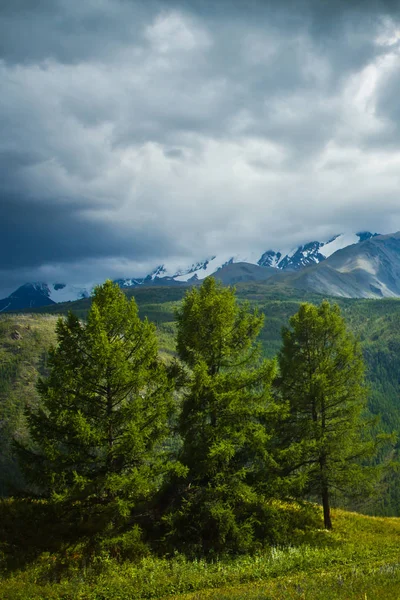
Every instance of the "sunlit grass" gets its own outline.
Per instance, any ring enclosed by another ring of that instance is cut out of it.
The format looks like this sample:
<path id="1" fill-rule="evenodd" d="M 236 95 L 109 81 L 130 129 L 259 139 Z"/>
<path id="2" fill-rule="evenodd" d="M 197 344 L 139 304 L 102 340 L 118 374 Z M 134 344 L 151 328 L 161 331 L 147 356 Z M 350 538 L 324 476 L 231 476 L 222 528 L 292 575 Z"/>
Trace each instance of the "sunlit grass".
<path id="1" fill-rule="evenodd" d="M 338 510 L 334 512 L 334 529 L 331 533 L 323 529 L 304 535 L 303 543 L 293 546 L 268 548 L 256 555 L 222 559 L 209 562 L 204 560 L 190 561 L 179 555 L 167 560 L 149 556 L 135 562 L 120 563 L 104 555 L 89 567 L 82 567 L 78 550 L 69 555 L 69 568 L 63 571 L 56 556 L 46 553 L 25 569 L 11 574 L 0 585 L 0 597 L 5 600 L 85 599 L 172 598 L 186 600 L 212 599 L 249 600 L 262 599 L 284 600 L 297 599 L 363 599 L 400 599 L 400 519 L 368 517 Z"/>

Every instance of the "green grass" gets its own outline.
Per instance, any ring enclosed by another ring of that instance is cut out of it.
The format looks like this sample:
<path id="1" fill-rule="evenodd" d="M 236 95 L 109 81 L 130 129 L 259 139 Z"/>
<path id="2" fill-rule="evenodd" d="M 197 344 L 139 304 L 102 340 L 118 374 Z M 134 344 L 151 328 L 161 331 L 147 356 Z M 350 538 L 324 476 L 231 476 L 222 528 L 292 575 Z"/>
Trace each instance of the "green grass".
<path id="1" fill-rule="evenodd" d="M 313 600 L 398 600 L 400 596 L 400 570 L 399 565 L 395 564 L 373 569 L 365 568 L 350 568 L 339 573 L 323 572 L 311 575 L 279 578 L 273 581 L 246 585 L 209 591 L 202 591 L 194 594 L 174 596 L 183 600 L 300 600 L 304 599 Z"/>
<path id="2" fill-rule="evenodd" d="M 78 549 L 72 550 L 61 559 L 59 555 L 44 553 L 25 569 L 13 573 L 0 582 L 0 597 L 5 600 L 85 599 L 120 600 L 154 598 L 172 598 L 184 600 L 195 600 L 203 598 L 236 600 L 261 598 L 278 600 L 295 599 L 395 599 L 400 598 L 400 519 L 369 517 L 338 510 L 334 512 L 334 531 L 317 530 L 304 536 L 303 541 L 299 532 L 296 546 L 267 549 L 254 556 L 245 556 L 208 562 L 203 560 L 189 561 L 181 556 L 165 559 L 148 556 L 136 562 L 119 563 L 105 555 L 100 557 L 89 566 L 84 565 Z M 68 562 L 68 569 L 62 569 L 62 561 Z"/>

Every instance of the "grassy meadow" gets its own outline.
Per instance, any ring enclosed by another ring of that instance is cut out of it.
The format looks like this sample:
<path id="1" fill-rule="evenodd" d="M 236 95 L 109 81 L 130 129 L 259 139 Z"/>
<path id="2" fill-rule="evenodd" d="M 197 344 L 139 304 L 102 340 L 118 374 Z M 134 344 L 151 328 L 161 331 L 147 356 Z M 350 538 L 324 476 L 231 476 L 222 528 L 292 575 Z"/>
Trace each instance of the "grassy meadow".
<path id="1" fill-rule="evenodd" d="M 371 517 L 335 509 L 333 513 L 334 528 L 331 532 L 321 529 L 299 533 L 293 544 L 264 549 L 252 556 L 228 557 L 213 561 L 190 561 L 179 555 L 166 559 L 148 555 L 139 560 L 121 562 L 108 556 L 99 556 L 90 564 L 83 564 L 79 547 L 66 549 L 57 553 L 43 553 L 30 563 L 5 575 L 0 583 L 0 597 L 4 600 L 121 600 L 161 598 L 180 600 L 220 599 L 233 600 L 301 600 L 340 600 L 397 600 L 400 596 L 400 519 Z"/>

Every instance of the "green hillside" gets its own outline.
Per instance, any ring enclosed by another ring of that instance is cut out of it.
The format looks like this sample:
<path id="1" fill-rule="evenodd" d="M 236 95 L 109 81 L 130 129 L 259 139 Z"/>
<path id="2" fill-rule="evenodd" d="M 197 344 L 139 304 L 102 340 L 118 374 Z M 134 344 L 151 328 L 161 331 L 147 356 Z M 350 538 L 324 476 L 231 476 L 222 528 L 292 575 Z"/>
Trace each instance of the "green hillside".
<path id="1" fill-rule="evenodd" d="M 0 317 L 0 467 L 0 495 L 5 495 L 13 492 L 13 484 L 18 485 L 20 481 L 19 471 L 11 454 L 11 439 L 14 434 L 18 439 L 26 434 L 23 411 L 26 404 L 34 404 L 38 401 L 38 397 L 35 386 L 39 374 L 45 374 L 49 346 L 56 341 L 55 331 L 56 317 L 44 315 L 4 315 Z"/>
<path id="2" fill-rule="evenodd" d="M 9 439 L 12 431 L 20 428 L 23 435 L 22 405 L 36 400 L 34 385 L 38 371 L 44 373 L 46 352 L 50 343 L 54 341 L 54 327 L 57 314 L 66 314 L 70 309 L 84 319 L 90 306 L 90 300 L 81 300 L 76 302 L 56 305 L 36 310 L 34 315 L 10 314 L 0 316 L 0 349 L 2 360 L 0 371 L 1 419 L 3 432 L 1 449 L 3 465 L 0 486 L 0 493 L 6 493 L 4 479 L 10 474 L 9 449 Z M 386 431 L 400 431 L 400 404 L 399 393 L 400 371 L 400 299 L 373 300 L 334 299 L 340 306 L 347 323 L 360 341 L 367 364 L 367 375 L 370 386 L 369 407 L 371 413 L 382 416 L 379 429 Z M 266 316 L 260 339 L 266 357 L 274 357 L 281 346 L 281 328 L 298 309 L 300 302 L 305 300 L 319 303 L 322 297 L 291 290 L 251 283 L 237 285 L 237 294 L 240 301 L 247 301 L 259 307 Z M 140 316 L 156 322 L 161 352 L 165 355 L 174 353 L 175 335 L 174 310 L 186 292 L 184 288 L 151 287 L 128 290 L 128 296 L 134 295 L 139 307 Z M 400 515 L 400 488 L 392 482 L 389 491 L 383 493 L 378 505 L 370 509 L 385 515 Z M 13 339 L 12 335 L 15 330 L 20 333 L 19 339 Z M 43 316 L 44 311 L 50 316 Z"/>

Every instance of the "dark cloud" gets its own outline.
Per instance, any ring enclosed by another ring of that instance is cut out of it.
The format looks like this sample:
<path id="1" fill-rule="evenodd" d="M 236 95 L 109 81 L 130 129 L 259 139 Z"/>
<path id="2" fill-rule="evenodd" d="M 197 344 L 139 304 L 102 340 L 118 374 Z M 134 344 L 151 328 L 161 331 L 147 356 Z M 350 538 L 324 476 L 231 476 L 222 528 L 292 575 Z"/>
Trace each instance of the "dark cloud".
<path id="1" fill-rule="evenodd" d="M 28 276 L 37 279 L 52 269 L 66 277 L 87 277 L 92 268 L 97 277 L 122 273 L 120 269 L 143 270 L 164 259 L 188 261 L 221 251 L 262 250 L 297 243 L 351 229 L 399 229 L 398 172 L 400 167 L 399 96 L 400 27 L 398 2 L 368 1 L 349 2 L 237 0 L 148 1 L 120 0 L 3 0 L 0 9 L 0 130 L 0 272 L 4 289 Z"/>
<path id="2" fill-rule="evenodd" d="M 67 260 L 73 262 L 110 257 L 134 256 L 139 263 L 158 258 L 159 254 L 173 249 L 173 244 L 167 240 L 161 231 L 144 227 L 138 231 L 133 228 L 128 229 L 123 226 L 112 227 L 105 221 L 96 222 L 83 215 L 84 200 L 79 210 L 72 210 L 68 204 L 27 202 L 25 198 L 11 197 L 1 197 L 0 208 L 0 221 L 2 225 L 2 234 L 0 238 L 0 270 L 26 268 L 33 269 L 50 262 L 57 264 Z"/>
<path id="3" fill-rule="evenodd" d="M 84 2 L 65 0 L 6 0 L 1 3 L 0 40 L 0 56 L 9 63 L 34 63 L 50 59 L 66 63 L 78 64 L 83 60 L 94 59 L 100 60 L 123 45 L 131 43 L 135 35 L 137 36 L 141 24 L 152 5 L 151 0 L 146 1 L 147 9 L 143 8 L 144 4 L 136 2 L 131 3 L 118 0 L 88 0 Z"/>

